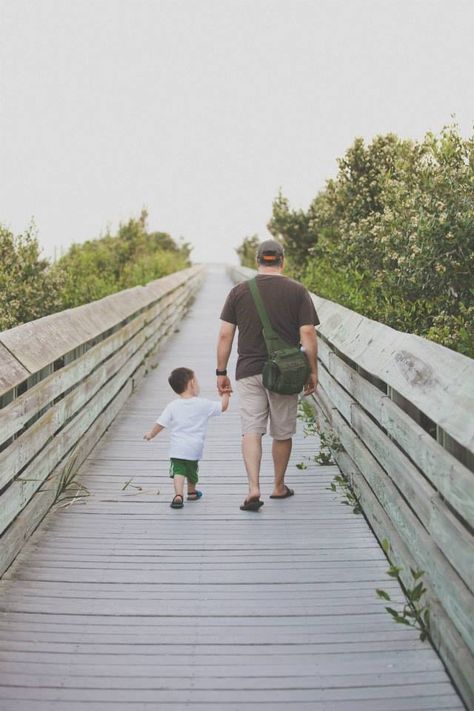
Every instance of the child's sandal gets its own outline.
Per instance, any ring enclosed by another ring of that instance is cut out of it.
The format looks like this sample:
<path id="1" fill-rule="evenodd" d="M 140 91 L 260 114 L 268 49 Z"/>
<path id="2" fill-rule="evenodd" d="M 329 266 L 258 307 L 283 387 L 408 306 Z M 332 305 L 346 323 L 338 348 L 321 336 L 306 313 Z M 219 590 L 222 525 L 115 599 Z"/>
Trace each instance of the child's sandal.
<path id="1" fill-rule="evenodd" d="M 202 491 L 196 490 L 196 491 L 189 493 L 188 492 L 187 500 L 191 501 L 195 501 L 202 497 L 203 495 Z"/>
<path id="2" fill-rule="evenodd" d="M 183 496 L 179 495 L 175 495 L 170 505 L 171 508 L 178 509 L 183 508 L 184 504 L 183 500 Z"/>

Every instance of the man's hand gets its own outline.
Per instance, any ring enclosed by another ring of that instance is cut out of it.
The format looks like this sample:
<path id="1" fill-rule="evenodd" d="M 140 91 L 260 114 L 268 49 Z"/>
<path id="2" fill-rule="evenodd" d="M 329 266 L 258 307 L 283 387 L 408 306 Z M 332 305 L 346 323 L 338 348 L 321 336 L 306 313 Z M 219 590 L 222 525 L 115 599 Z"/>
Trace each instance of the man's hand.
<path id="1" fill-rule="evenodd" d="M 310 395 L 310 394 L 314 393 L 317 387 L 318 382 L 318 378 L 317 373 L 311 373 L 309 379 L 307 383 L 304 387 L 304 396 Z"/>
<path id="2" fill-rule="evenodd" d="M 230 380 L 228 376 L 217 376 L 217 388 L 219 395 L 227 394 L 231 394 L 233 392 Z"/>

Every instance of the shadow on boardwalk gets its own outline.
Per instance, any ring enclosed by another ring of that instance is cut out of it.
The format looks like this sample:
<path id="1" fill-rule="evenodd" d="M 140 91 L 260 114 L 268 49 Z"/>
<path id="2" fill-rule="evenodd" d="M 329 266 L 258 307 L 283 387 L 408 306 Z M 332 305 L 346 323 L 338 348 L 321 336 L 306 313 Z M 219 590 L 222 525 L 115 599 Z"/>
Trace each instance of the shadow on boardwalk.
<path id="1" fill-rule="evenodd" d="M 297 435 L 288 477 L 297 494 L 286 501 L 271 501 L 271 465 L 267 441 L 263 470 L 264 508 L 256 515 L 238 510 L 246 489 L 241 457 L 237 398 L 233 395 L 230 412 L 211 422 L 200 474 L 204 498 L 176 512 L 169 508 L 172 486 L 167 474 L 167 441 L 164 435 L 147 444 L 140 438 L 173 395 L 166 381 L 169 370 L 181 364 L 196 369 L 204 396 L 215 397 L 214 354 L 220 307 L 231 284 L 223 274 L 211 272 L 188 317 L 163 351 L 159 367 L 148 376 L 81 469 L 81 479 L 92 493 L 84 503 L 50 513 L 0 584 L 2 599 L 0 623 L 0 709 L 4 711 L 180 709 L 206 710 L 277 709 L 353 711 L 463 708 L 436 653 L 413 630 L 395 626 L 374 594 L 382 586 L 397 600 L 396 584 L 386 576 L 387 563 L 363 517 L 354 515 L 328 488 L 336 468 L 312 466 L 302 472 L 294 465 L 314 452 L 316 442 Z"/>

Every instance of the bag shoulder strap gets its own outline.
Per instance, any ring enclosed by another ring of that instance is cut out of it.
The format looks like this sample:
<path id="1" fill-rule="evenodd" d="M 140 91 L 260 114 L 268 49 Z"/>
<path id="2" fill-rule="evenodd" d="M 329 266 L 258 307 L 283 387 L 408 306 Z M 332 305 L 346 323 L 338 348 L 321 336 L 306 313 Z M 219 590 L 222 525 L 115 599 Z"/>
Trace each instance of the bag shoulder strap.
<path id="1" fill-rule="evenodd" d="M 287 348 L 288 346 L 274 330 L 271 324 L 256 281 L 256 276 L 247 282 L 263 327 L 263 334 L 267 349 L 269 354 L 280 348 Z"/>

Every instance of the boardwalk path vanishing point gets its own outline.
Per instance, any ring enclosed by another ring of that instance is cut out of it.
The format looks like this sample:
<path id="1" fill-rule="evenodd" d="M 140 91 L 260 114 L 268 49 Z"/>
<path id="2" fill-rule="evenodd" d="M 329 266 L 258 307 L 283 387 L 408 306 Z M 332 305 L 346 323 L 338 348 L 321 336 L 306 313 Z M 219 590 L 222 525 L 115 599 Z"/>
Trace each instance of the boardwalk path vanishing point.
<path id="1" fill-rule="evenodd" d="M 173 395 L 166 381 L 170 369 L 181 364 L 194 368 L 201 382 L 203 396 L 215 398 L 214 354 L 220 308 L 231 283 L 225 274 L 212 270 L 180 330 L 164 347 L 159 367 L 148 375 L 81 469 L 81 480 L 91 492 L 86 501 L 50 513 L 0 583 L 0 707 L 2 711 L 189 709 L 196 711 L 218 709 L 365 711 L 463 708 L 437 655 L 428 644 L 419 642 L 417 631 L 393 624 L 374 591 L 381 586 L 401 602 L 395 583 L 386 575 L 387 563 L 364 517 L 354 515 L 328 487 L 337 469 L 313 465 L 298 471 L 296 464 L 316 452 L 316 442 L 298 433 L 287 479 L 297 492 L 289 501 L 271 501 L 271 461 L 266 437 L 262 487 L 265 505 L 258 515 L 238 510 L 246 489 L 241 457 L 237 397 L 232 398 L 230 412 L 212 421 L 201 471 L 202 500 L 177 511 L 168 508 L 173 487 L 167 475 L 167 442 L 164 434 L 148 444 L 141 437 Z"/>

